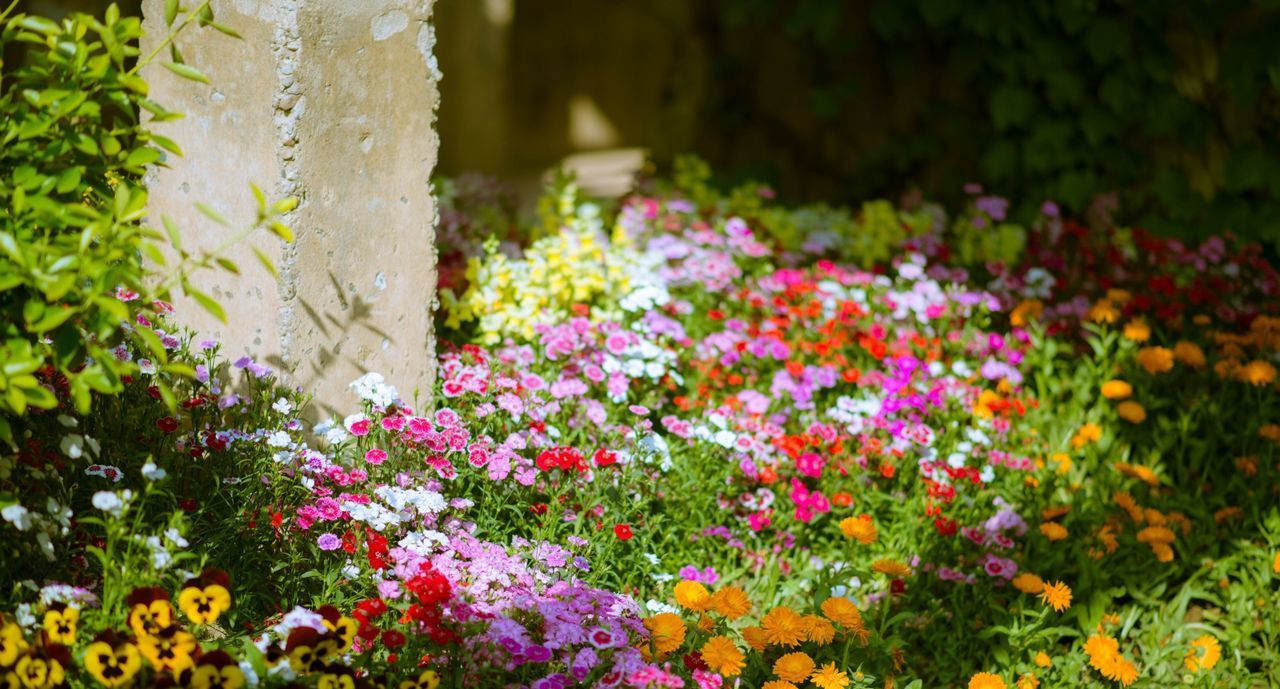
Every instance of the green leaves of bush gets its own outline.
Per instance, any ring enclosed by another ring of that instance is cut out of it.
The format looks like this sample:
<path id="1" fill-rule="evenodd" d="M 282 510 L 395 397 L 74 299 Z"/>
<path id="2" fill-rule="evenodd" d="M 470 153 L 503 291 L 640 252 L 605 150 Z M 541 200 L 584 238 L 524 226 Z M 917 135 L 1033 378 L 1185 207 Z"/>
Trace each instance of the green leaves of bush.
<path id="1" fill-rule="evenodd" d="M 148 166 L 163 165 L 164 154 L 182 155 L 176 143 L 143 127 L 143 112 L 155 123 L 182 117 L 148 98 L 149 87 L 136 72 L 167 45 L 180 63 L 172 38 L 192 21 L 232 34 L 232 30 L 214 24 L 207 0 L 191 10 L 155 52 L 139 61 L 140 19 L 122 16 L 113 4 L 101 20 L 79 13 L 57 22 L 42 17 L 13 14 L 13 5 L 0 11 L 0 53 L 15 44 L 22 48 L 21 64 L 0 66 L 0 241 L 0 438 L 12 442 L 12 428 L 5 416 L 22 415 L 30 408 L 51 409 L 59 404 L 53 390 L 69 394 L 79 412 L 88 412 L 93 393 L 112 394 L 122 390 L 122 378 L 135 372 L 136 366 L 111 352 L 126 339 L 132 339 L 163 368 L 168 362 L 165 347 L 144 321 L 175 284 L 189 288 L 189 272 L 207 266 L 229 266 L 218 250 L 196 256 L 181 250 L 176 226 L 165 218 L 166 234 L 146 227 L 147 193 L 141 181 Z M 151 266 L 164 264 L 160 243 L 171 242 L 181 258 L 167 278 L 159 280 Z M 277 216 L 292 206 L 284 202 L 272 207 L 259 191 L 259 225 L 278 226 Z M 169 69 L 202 82 L 199 71 L 178 63 Z M 222 309 L 208 298 L 200 302 L 217 313 Z M 170 22 L 179 15 L 175 2 Z"/>

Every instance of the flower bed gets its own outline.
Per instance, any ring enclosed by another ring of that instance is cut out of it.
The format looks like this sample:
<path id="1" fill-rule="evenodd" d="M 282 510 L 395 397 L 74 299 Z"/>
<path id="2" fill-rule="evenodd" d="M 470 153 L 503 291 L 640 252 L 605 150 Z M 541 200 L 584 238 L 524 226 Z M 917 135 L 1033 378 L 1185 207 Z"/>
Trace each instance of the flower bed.
<path id="1" fill-rule="evenodd" d="M 191 343 L 140 319 L 195 376 L 177 377 L 141 360 L 125 394 L 80 417 L 63 406 L 20 421 L 21 447 L 0 459 L 5 545 L 0 673 L 11 687 L 82 685 L 374 687 L 850 687 L 1261 686 L 1279 680 L 1280 531 L 1276 359 L 1280 346 L 1276 274 L 1254 249 L 1217 238 L 1196 249 L 1121 230 L 1085 232 L 1048 206 L 1028 228 L 1008 223 L 1003 200 L 974 189 L 971 207 L 950 220 L 936 207 L 784 210 L 749 189 L 723 198 L 688 182 L 625 200 L 613 213 L 579 201 L 568 185 L 546 203 L 548 231 L 521 250 L 484 249 L 444 301 L 448 331 L 435 390 L 411 400 L 374 372 L 354 382 L 351 415 L 313 424 L 301 396 L 252 359 L 222 362 L 215 342 Z M 175 411 L 160 402 L 160 378 L 178 393 Z M 43 381 L 64 401 L 68 390 L 46 371 Z"/>

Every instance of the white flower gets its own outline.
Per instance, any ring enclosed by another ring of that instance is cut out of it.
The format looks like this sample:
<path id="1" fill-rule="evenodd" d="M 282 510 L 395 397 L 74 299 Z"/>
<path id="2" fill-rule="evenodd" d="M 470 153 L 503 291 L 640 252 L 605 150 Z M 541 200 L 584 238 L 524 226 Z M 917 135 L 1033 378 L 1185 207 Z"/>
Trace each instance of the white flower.
<path id="1" fill-rule="evenodd" d="M 345 429 L 336 426 L 329 429 L 324 435 L 324 437 L 327 443 L 334 445 L 341 443 L 346 440 L 349 436 Z"/>
<path id="2" fill-rule="evenodd" d="M 0 509 L 0 516 L 6 521 L 12 523 L 17 530 L 22 531 L 29 529 L 32 525 L 32 519 L 30 513 L 26 508 L 19 504 L 13 504 Z"/>
<path id="3" fill-rule="evenodd" d="M 69 507 L 63 506 L 52 498 L 47 498 L 46 511 L 55 521 L 66 529 L 70 527 L 70 519 L 73 515 L 73 510 Z"/>
<path id="4" fill-rule="evenodd" d="M 356 565 L 349 563 L 341 569 L 343 574 L 350 579 L 357 579 L 362 571 Z"/>
<path id="5" fill-rule="evenodd" d="M 654 614 L 663 613 L 665 612 L 678 614 L 678 609 L 671 605 L 652 599 L 645 602 L 645 608 Z"/>
<path id="6" fill-rule="evenodd" d="M 151 481 L 156 481 L 164 479 L 167 475 L 166 470 L 159 468 L 153 461 L 148 460 L 141 469 L 142 476 Z"/>
<path id="7" fill-rule="evenodd" d="M 157 370 L 155 364 L 149 359 L 144 358 L 138 360 L 138 364 L 140 372 L 147 375 L 154 375 Z"/>
<path id="8" fill-rule="evenodd" d="M 736 435 L 730 431 L 724 430 L 714 433 L 714 441 L 721 446 L 725 448 L 731 448 L 734 444 L 736 440 Z"/>
<path id="9" fill-rule="evenodd" d="M 185 548 L 189 546 L 189 543 L 176 528 L 170 528 L 164 531 L 165 538 L 178 548 Z"/>
<path id="10" fill-rule="evenodd" d="M 272 407 L 276 411 L 283 415 L 289 415 L 293 409 L 292 403 L 283 397 L 276 400 Z"/>
<path id="11" fill-rule="evenodd" d="M 127 502 L 132 496 L 132 491 L 127 489 L 119 493 L 108 491 L 99 491 L 94 494 L 92 498 L 92 505 L 96 508 L 109 514 L 109 515 L 117 517 L 121 515 Z"/>
<path id="12" fill-rule="evenodd" d="M 80 459 L 83 455 L 83 450 L 84 438 L 77 434 L 68 434 L 62 438 L 60 445 L 61 450 L 71 459 Z"/>
<path id="13" fill-rule="evenodd" d="M 35 626 L 37 622 L 35 615 L 31 611 L 31 604 L 24 603 L 17 606 L 14 612 L 17 623 L 24 628 L 31 628 Z"/>
<path id="14" fill-rule="evenodd" d="M 666 583 L 672 581 L 675 577 L 673 575 L 666 573 L 655 573 L 650 576 L 655 582 L 660 583 Z"/>
<path id="15" fill-rule="evenodd" d="M 983 466 L 980 476 L 981 481 L 985 483 L 991 483 L 995 477 L 994 471 L 991 465 Z"/>
<path id="16" fill-rule="evenodd" d="M 282 620 L 273 630 L 280 638 L 287 638 L 292 631 L 299 628 L 310 628 L 322 633 L 326 632 L 325 621 L 323 616 L 308 609 L 298 606 L 285 614 Z M 288 665 L 286 662 L 281 665 Z"/>
<path id="17" fill-rule="evenodd" d="M 289 446 L 292 441 L 288 433 L 282 430 L 280 431 L 276 431 L 268 437 L 267 442 L 269 446 L 281 448 Z"/>
<path id="18" fill-rule="evenodd" d="M 259 678 L 251 662 L 247 660 L 243 660 L 239 664 L 240 669 L 245 681 L 246 685 L 250 687 L 256 687 L 259 683 Z"/>
<path id="19" fill-rule="evenodd" d="M 169 565 L 172 560 L 172 556 L 162 543 L 160 538 L 156 536 L 150 536 L 145 539 L 145 543 L 151 550 L 152 564 L 155 569 L 163 569 Z"/>
<path id="20" fill-rule="evenodd" d="M 386 385 L 381 374 L 374 372 L 370 372 L 352 382 L 350 386 L 360 398 L 370 402 L 377 406 L 388 407 L 394 404 L 399 394 L 394 387 Z"/>

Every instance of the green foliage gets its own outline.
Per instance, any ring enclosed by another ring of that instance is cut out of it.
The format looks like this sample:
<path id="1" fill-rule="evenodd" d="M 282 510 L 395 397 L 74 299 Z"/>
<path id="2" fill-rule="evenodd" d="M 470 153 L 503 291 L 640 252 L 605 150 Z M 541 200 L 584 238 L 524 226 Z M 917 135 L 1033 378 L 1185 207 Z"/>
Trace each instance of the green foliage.
<path id="1" fill-rule="evenodd" d="M 23 415 L 29 408 L 50 409 L 58 403 L 46 383 L 64 376 L 78 411 L 87 412 L 94 392 L 114 395 L 122 390 L 121 378 L 136 371 L 136 366 L 111 354 L 126 339 L 150 352 L 159 366 L 171 371 L 161 339 L 149 328 L 127 326 L 155 314 L 155 300 L 164 300 L 174 286 L 222 318 L 221 307 L 190 285 L 188 275 L 196 269 L 214 266 L 235 272 L 238 268 L 220 255 L 223 249 L 195 254 L 184 251 L 176 225 L 165 217 L 163 233 L 146 226 L 147 194 L 141 180 L 148 166 L 163 165 L 165 155 L 182 155 L 176 143 L 143 127 L 144 112 L 153 123 L 182 117 L 148 98 L 148 84 L 137 72 L 167 47 L 174 62 L 166 64 L 176 74 L 199 81 L 208 81 L 197 69 L 184 65 L 172 39 L 193 21 L 233 35 L 235 31 L 214 24 L 207 0 L 180 17 L 176 2 L 167 16 L 173 31 L 151 54 L 139 60 L 140 19 L 122 16 L 113 4 L 101 19 L 78 13 L 58 22 L 37 16 L 13 14 L 14 4 L 0 12 L 0 53 L 13 44 L 22 46 L 23 61 L 0 72 L 0 361 L 0 438 L 10 439 L 11 427 L 4 415 Z M 286 239 L 292 235 L 275 217 L 292 208 L 292 200 L 270 206 L 258 191 L 258 223 Z M 169 244 L 179 259 L 165 276 L 155 271 L 168 263 L 162 245 Z"/>
<path id="2" fill-rule="evenodd" d="M 723 131 L 727 140 L 773 140 L 778 151 L 733 149 L 732 161 L 717 156 L 716 165 L 747 165 L 751 155 L 765 155 L 793 169 L 782 176 L 804 186 L 783 191 L 802 195 L 842 178 L 850 200 L 896 193 L 915 183 L 932 197 L 955 202 L 960 183 L 976 180 L 1026 203 L 1013 216 L 1028 219 L 1041 201 L 1052 198 L 1076 215 L 1106 211 L 1106 195 L 1117 194 L 1116 222 L 1194 238 L 1228 230 L 1250 239 L 1280 240 L 1280 223 L 1271 209 L 1280 196 L 1280 44 L 1273 37 L 1280 24 L 1280 6 L 1267 2 L 1197 0 L 1189 3 L 1000 0 L 984 3 L 956 3 L 943 0 L 809 0 L 797 3 L 721 0 L 714 11 L 736 40 L 714 45 L 712 58 L 722 69 L 767 61 L 786 64 L 786 81 L 773 84 L 767 101 L 755 96 L 751 79 L 723 80 L 714 85 L 721 109 L 746 110 L 742 127 Z M 813 104 L 807 117 L 767 118 L 775 101 L 806 102 Z M 795 141 L 823 141 L 821 149 L 798 151 Z M 775 89 L 793 90 L 789 98 Z"/>

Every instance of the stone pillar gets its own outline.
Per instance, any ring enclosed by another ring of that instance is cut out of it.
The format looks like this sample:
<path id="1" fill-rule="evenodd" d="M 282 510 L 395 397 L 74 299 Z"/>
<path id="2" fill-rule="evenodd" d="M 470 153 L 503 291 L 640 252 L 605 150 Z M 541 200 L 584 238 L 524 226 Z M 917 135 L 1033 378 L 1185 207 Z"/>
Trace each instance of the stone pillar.
<path id="1" fill-rule="evenodd" d="M 203 273 L 194 282 L 222 302 L 230 321 L 224 325 L 191 303 L 179 304 L 181 320 L 204 335 L 219 338 L 230 360 L 246 354 L 282 370 L 285 380 L 315 393 L 320 416 L 352 410 L 355 400 L 347 391 L 348 383 L 366 371 L 379 371 L 411 401 L 416 389 L 429 401 L 435 362 L 431 312 L 436 276 L 434 233 L 436 210 L 428 182 L 439 150 L 434 126 L 440 76 L 432 51 L 436 40 L 430 20 L 432 0 L 213 0 L 217 21 L 238 31 L 244 40 L 231 39 L 210 28 L 188 28 L 178 40 L 185 62 L 205 72 L 211 86 L 178 78 L 157 62 L 145 70 L 153 99 L 187 118 L 154 127 L 177 142 L 186 154 L 156 171 L 150 184 L 152 225 L 159 226 L 161 214 L 176 220 L 188 244 L 214 246 L 230 232 L 202 217 L 193 204 L 205 202 L 240 227 L 252 222 L 255 205 L 248 184 L 254 182 L 271 197 L 297 196 L 301 203 L 286 219 L 297 239 L 287 246 L 264 231 L 250 241 L 274 259 L 282 277 L 278 282 L 257 264 L 247 244 L 232 253 L 243 275 Z M 163 0 L 144 0 L 145 54 L 164 37 Z"/>

